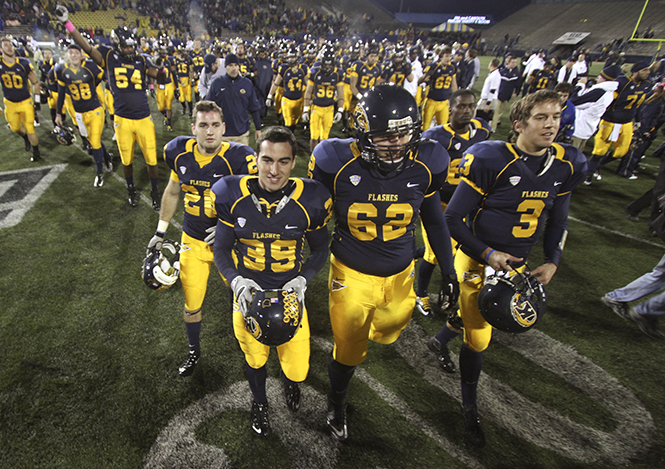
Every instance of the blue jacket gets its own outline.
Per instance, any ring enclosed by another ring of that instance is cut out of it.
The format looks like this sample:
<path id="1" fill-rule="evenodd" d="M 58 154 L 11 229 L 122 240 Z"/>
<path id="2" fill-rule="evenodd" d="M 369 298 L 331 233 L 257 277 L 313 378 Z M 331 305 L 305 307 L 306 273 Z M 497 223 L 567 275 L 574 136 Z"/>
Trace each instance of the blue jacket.
<path id="1" fill-rule="evenodd" d="M 208 93 L 205 98 L 218 104 L 223 110 L 223 119 L 226 126 L 226 136 L 239 136 L 249 131 L 250 127 L 249 113 L 251 114 L 257 131 L 261 129 L 261 120 L 259 112 L 260 108 L 252 82 L 248 79 L 239 75 L 234 79 L 225 74 L 214 79 L 211 84 Z"/>

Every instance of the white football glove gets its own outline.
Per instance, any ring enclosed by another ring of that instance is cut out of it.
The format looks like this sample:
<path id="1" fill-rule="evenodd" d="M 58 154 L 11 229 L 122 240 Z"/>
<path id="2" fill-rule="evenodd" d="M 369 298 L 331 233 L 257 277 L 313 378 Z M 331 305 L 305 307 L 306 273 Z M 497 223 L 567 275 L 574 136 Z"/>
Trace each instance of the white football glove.
<path id="1" fill-rule="evenodd" d="M 302 121 L 306 123 L 309 122 L 310 116 L 309 111 L 309 107 L 305 107 L 303 110 L 302 119 Z"/>
<path id="2" fill-rule="evenodd" d="M 147 246 L 146 252 L 149 253 L 151 249 L 155 248 L 153 249 L 161 250 L 162 244 L 163 241 L 166 234 L 166 232 L 164 232 L 156 231 L 155 235 L 151 238 Z"/>
<path id="3" fill-rule="evenodd" d="M 338 110 L 334 116 L 333 120 L 333 124 L 335 124 L 341 121 L 342 117 L 342 113 L 339 111 Z"/>
<path id="4" fill-rule="evenodd" d="M 268 108 L 272 107 L 274 102 L 274 101 L 273 97 L 269 96 L 268 96 L 265 103 Z"/>
<path id="5" fill-rule="evenodd" d="M 206 229 L 206 233 L 210 233 L 205 237 L 204 241 L 205 241 L 207 245 L 211 246 L 214 244 L 215 238 L 216 229 L 216 225 L 213 225 L 213 226 Z"/>
<path id="6" fill-rule="evenodd" d="M 232 281 L 231 285 L 234 295 L 239 306 L 240 311 L 244 317 L 247 315 L 252 299 L 253 292 L 262 288 L 254 281 L 250 279 L 239 276 Z"/>
<path id="7" fill-rule="evenodd" d="M 294 291 L 297 295 L 302 310 L 304 310 L 304 303 L 306 288 L 306 279 L 302 276 L 298 276 L 286 283 L 284 285 L 282 289 L 289 291 Z"/>
<path id="8" fill-rule="evenodd" d="M 54 16 L 63 24 L 67 22 L 69 18 L 68 17 L 68 11 L 66 7 L 62 5 L 57 5 L 54 11 Z"/>

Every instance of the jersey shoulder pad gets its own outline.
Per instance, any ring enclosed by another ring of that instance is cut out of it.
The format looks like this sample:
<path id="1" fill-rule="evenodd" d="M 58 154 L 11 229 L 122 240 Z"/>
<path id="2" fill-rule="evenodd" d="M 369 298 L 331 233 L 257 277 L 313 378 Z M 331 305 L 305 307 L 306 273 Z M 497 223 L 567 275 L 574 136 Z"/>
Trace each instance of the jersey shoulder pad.
<path id="1" fill-rule="evenodd" d="M 17 57 L 17 60 L 20 65 L 25 69 L 27 73 L 34 69 L 29 59 L 22 57 Z"/>
<path id="2" fill-rule="evenodd" d="M 180 136 L 175 138 L 168 142 L 164 148 L 164 157 L 166 162 L 169 167 L 174 170 L 175 159 L 181 154 L 188 151 L 188 146 L 191 147 L 190 152 L 193 148 L 193 146 L 196 142 L 196 138 L 189 136 Z M 189 141 L 193 142 L 188 145 Z"/>
<path id="3" fill-rule="evenodd" d="M 356 157 L 352 145 L 357 141 L 353 138 L 344 139 L 332 138 L 320 142 L 314 149 L 312 155 L 315 165 L 325 173 L 335 174 L 347 163 Z"/>
<path id="4" fill-rule="evenodd" d="M 478 130 L 482 129 L 488 132 L 488 136 L 491 132 L 491 127 L 489 123 L 484 119 L 479 117 L 475 117 L 470 121 L 475 125 Z"/>
<path id="5" fill-rule="evenodd" d="M 438 141 L 432 140 L 424 140 L 418 147 L 418 151 L 416 159 L 426 166 L 432 174 L 446 173 L 450 158 L 448 152 Z"/>
<path id="6" fill-rule="evenodd" d="M 234 174 L 256 174 L 256 152 L 250 147 L 241 143 L 235 142 L 228 142 L 230 146 L 226 151 L 224 155 L 231 167 Z"/>
<path id="7" fill-rule="evenodd" d="M 575 173 L 585 170 L 587 163 L 587 158 L 581 150 L 574 146 L 569 144 L 553 143 L 553 147 L 557 152 L 557 157 L 570 163 Z"/>
<path id="8" fill-rule="evenodd" d="M 332 202 L 330 193 L 323 183 L 316 180 L 298 178 L 303 184 L 300 196 L 299 201 L 308 213 L 310 220 L 310 229 L 314 230 L 322 227 L 327 223 L 332 213 Z"/>
<path id="9" fill-rule="evenodd" d="M 422 139 L 428 139 L 433 140 L 438 142 L 446 149 L 450 147 L 450 143 L 454 135 L 446 128 L 442 125 L 437 125 L 429 129 L 422 133 Z"/>
<path id="10" fill-rule="evenodd" d="M 214 196 L 215 204 L 226 204 L 231 205 L 242 196 L 242 191 L 240 187 L 241 181 L 244 178 L 249 177 L 244 175 L 229 175 L 221 178 L 213 185 L 212 192 Z"/>

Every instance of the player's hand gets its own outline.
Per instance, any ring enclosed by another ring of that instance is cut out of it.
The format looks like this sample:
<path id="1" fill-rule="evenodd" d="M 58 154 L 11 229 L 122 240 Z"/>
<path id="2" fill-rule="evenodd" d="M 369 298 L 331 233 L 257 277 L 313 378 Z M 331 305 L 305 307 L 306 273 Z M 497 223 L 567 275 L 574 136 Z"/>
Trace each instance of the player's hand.
<path id="1" fill-rule="evenodd" d="M 531 273 L 531 275 L 539 280 L 543 285 L 547 285 L 551 280 L 557 269 L 556 265 L 552 263 L 546 263 L 533 270 Z"/>
<path id="2" fill-rule="evenodd" d="M 306 289 L 306 279 L 302 276 L 298 276 L 283 285 L 283 290 L 294 291 L 297 295 L 302 310 L 304 310 L 304 302 Z"/>
<path id="3" fill-rule="evenodd" d="M 56 114 L 55 120 L 55 124 L 58 126 L 62 126 L 63 125 L 62 116 L 60 114 Z"/>
<path id="4" fill-rule="evenodd" d="M 496 250 L 491 250 L 491 248 L 488 248 L 489 256 L 488 258 L 486 252 L 484 256 L 485 257 L 487 264 L 491 267 L 496 271 L 507 271 L 514 270 L 514 266 L 522 262 L 524 258 L 518 258 L 511 255 L 507 253 Z"/>
<path id="5" fill-rule="evenodd" d="M 148 244 L 146 250 L 148 254 L 151 250 L 161 250 L 164 239 L 166 232 L 164 232 L 156 231 L 155 235 L 151 238 Z"/>
<path id="6" fill-rule="evenodd" d="M 459 285 L 456 274 L 442 274 L 441 298 L 441 302 L 440 306 L 442 312 L 454 306 L 457 302 L 459 297 L 460 291 Z"/>
<path id="7" fill-rule="evenodd" d="M 214 244 L 215 238 L 216 229 L 216 225 L 214 225 L 205 230 L 209 234 L 205 237 L 204 241 L 205 241 L 207 245 L 211 246 Z"/>
<path id="8" fill-rule="evenodd" d="M 342 117 L 342 113 L 343 112 L 337 111 L 334 116 L 333 120 L 333 124 L 335 124 L 341 121 Z"/>
<path id="9" fill-rule="evenodd" d="M 268 108 L 272 107 L 274 103 L 274 98 L 270 96 L 268 96 L 265 103 Z"/>
<path id="10" fill-rule="evenodd" d="M 237 303 L 238 303 L 240 311 L 244 317 L 246 316 L 251 302 L 254 291 L 262 289 L 255 281 L 239 276 L 232 281 L 231 286 Z"/>
<path id="11" fill-rule="evenodd" d="M 302 121 L 306 123 L 309 122 L 310 118 L 309 108 L 304 108 L 302 116 Z"/>
<path id="12" fill-rule="evenodd" d="M 58 21 L 59 21 L 64 24 L 65 23 L 69 20 L 68 15 L 68 11 L 66 7 L 62 5 L 57 5 L 54 11 L 54 15 Z"/>

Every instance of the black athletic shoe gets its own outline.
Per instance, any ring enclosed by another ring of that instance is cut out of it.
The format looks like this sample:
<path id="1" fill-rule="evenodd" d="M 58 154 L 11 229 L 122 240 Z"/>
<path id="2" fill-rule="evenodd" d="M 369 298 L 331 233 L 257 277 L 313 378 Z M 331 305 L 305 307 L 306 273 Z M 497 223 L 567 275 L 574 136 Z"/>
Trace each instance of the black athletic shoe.
<path id="1" fill-rule="evenodd" d="M 450 356 L 449 348 L 445 345 L 442 345 L 436 337 L 432 337 L 428 342 L 427 346 L 429 350 L 435 354 L 440 365 L 443 370 L 448 373 L 455 373 L 456 369 L 455 365 Z"/>
<path id="2" fill-rule="evenodd" d="M 346 414 L 347 404 L 339 405 L 335 404 L 332 399 L 328 398 L 328 404 L 327 425 L 330 431 L 332 437 L 338 441 L 342 442 L 348 440 L 348 430 L 346 418 Z"/>
<path id="3" fill-rule="evenodd" d="M 99 188 L 100 188 L 103 186 L 104 182 L 103 173 L 100 173 L 96 175 L 93 183 L 94 187 Z"/>
<path id="4" fill-rule="evenodd" d="M 665 334 L 660 327 L 656 318 L 656 317 L 649 315 L 642 315 L 636 312 L 631 306 L 628 313 L 631 320 L 636 323 L 640 330 L 649 337 L 653 339 L 661 340 L 665 339 Z"/>
<path id="5" fill-rule="evenodd" d="M 190 350 L 186 359 L 182 365 L 178 368 L 179 375 L 185 377 L 189 376 L 193 373 L 196 366 L 199 360 L 201 355 L 200 351 Z"/>
<path id="6" fill-rule="evenodd" d="M 481 448 L 486 445 L 486 440 L 484 432 L 481 426 L 476 405 L 474 404 L 467 407 L 462 407 L 465 428 L 464 437 L 467 442 L 476 447 Z"/>
<path id="7" fill-rule="evenodd" d="M 24 147 L 26 152 L 30 151 L 32 148 L 32 146 L 28 138 L 26 137 L 24 137 Z"/>
<path id="8" fill-rule="evenodd" d="M 301 403 L 301 393 L 300 388 L 298 383 L 289 383 L 284 385 L 284 390 L 285 398 L 287 406 L 291 411 L 295 412 L 299 410 Z"/>
<path id="9" fill-rule="evenodd" d="M 268 410 L 268 403 L 261 403 L 253 402 L 252 405 L 251 414 L 252 430 L 258 435 L 262 437 L 266 437 L 269 435 L 271 430 L 269 421 Z"/>
<path id="10" fill-rule="evenodd" d="M 152 206 L 154 210 L 159 212 L 161 207 L 161 197 L 158 189 L 157 189 L 152 188 L 150 193 L 152 200 Z"/>
<path id="11" fill-rule="evenodd" d="M 39 151 L 35 152 L 36 151 L 33 151 L 33 155 L 31 157 L 31 161 L 34 162 L 38 162 L 42 159 Z"/>
<path id="12" fill-rule="evenodd" d="M 112 172 L 114 167 L 113 166 L 113 157 L 114 157 L 113 153 L 108 152 L 104 157 L 104 165 L 106 169 L 107 172 Z"/>
<path id="13" fill-rule="evenodd" d="M 130 206 L 135 207 L 138 205 L 138 194 L 134 185 L 131 185 L 127 187 L 128 193 L 128 201 L 130 205 Z"/>
<path id="14" fill-rule="evenodd" d="M 623 318 L 623 319 L 632 320 L 632 319 L 629 313 L 629 307 L 627 303 L 614 300 L 608 297 L 607 294 L 601 297 L 601 302 L 612 309 L 614 313 Z"/>

